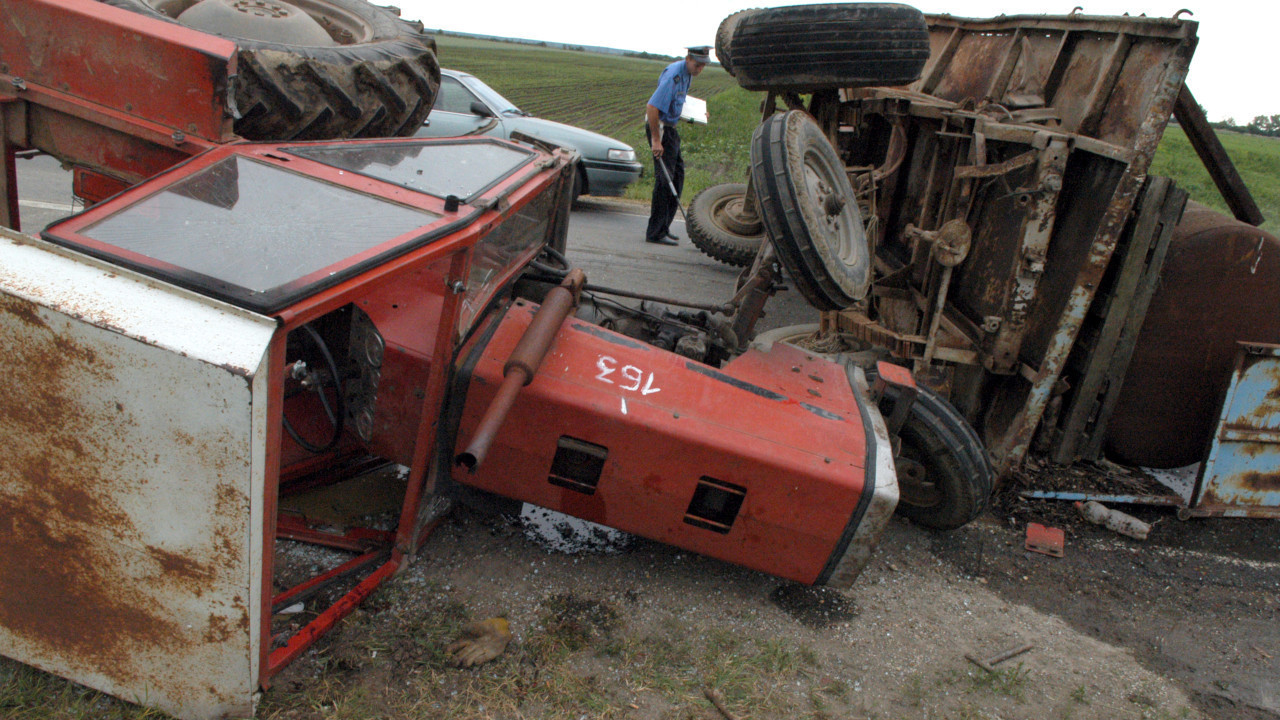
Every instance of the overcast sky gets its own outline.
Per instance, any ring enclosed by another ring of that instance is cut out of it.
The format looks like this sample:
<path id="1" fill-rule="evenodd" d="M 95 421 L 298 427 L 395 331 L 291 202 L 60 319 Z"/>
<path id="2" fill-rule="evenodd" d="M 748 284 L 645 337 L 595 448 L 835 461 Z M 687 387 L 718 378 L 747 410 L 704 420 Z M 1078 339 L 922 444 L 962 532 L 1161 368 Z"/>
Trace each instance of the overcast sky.
<path id="1" fill-rule="evenodd" d="M 428 0 L 388 0 L 401 6 L 405 18 L 421 20 L 427 27 L 453 31 L 607 47 L 676 55 L 687 45 L 712 44 L 719 22 L 727 15 L 744 8 L 797 3 L 750 0 L 646 0 L 635 3 L 584 2 L 569 0 L 487 0 L 475 3 Z M 1230 117 L 1245 125 L 1257 115 L 1280 114 L 1280 95 L 1275 48 L 1280 42 L 1280 1 L 1243 2 L 1239 0 L 1178 0 L 1171 2 L 1156 0 L 1076 0 L 1085 13 L 1103 15 L 1129 14 L 1168 17 L 1184 7 L 1194 11 L 1190 18 L 1199 22 L 1199 41 L 1187 84 L 1212 121 Z M 967 17 L 990 17 L 1002 14 L 1069 13 L 1076 5 L 1071 2 L 1057 4 L 1024 0 L 957 0 L 953 2 L 923 1 L 912 3 L 926 13 L 946 13 Z"/>

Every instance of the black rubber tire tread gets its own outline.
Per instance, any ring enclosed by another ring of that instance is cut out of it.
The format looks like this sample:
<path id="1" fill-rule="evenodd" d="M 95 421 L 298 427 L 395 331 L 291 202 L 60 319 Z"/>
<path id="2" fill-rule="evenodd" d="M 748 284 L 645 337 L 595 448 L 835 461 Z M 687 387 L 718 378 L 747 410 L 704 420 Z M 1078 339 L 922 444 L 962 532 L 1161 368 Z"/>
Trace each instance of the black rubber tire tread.
<path id="1" fill-rule="evenodd" d="M 792 6 L 742 11 L 724 19 L 716 35 L 716 57 L 744 89 L 807 92 L 830 88 L 906 85 L 919 78 L 930 55 L 929 31 L 922 12 L 907 5 L 887 3 L 843 3 Z"/>
<path id="2" fill-rule="evenodd" d="M 829 141 L 811 117 L 799 110 L 771 115 L 754 131 L 750 149 L 752 183 L 762 221 L 778 258 L 796 287 L 811 305 L 820 310 L 839 310 L 847 308 L 865 296 L 871 280 L 871 259 L 853 189 L 843 171 L 843 163 Z M 794 148 L 808 148 L 819 154 L 830 167 L 842 169 L 833 180 L 846 200 L 843 212 L 848 213 L 862 244 L 858 260 L 852 265 L 842 265 L 827 249 L 818 247 L 805 220 L 801 191 L 804 181 L 803 156 L 797 157 Z"/>
<path id="3" fill-rule="evenodd" d="M 918 386 L 916 397 L 908 417 L 899 434 L 903 452 L 924 465 L 928 477 L 943 496 L 938 505 L 924 506 L 911 505 L 900 499 L 896 512 L 919 524 L 939 530 L 952 530 L 967 524 L 988 508 L 993 487 L 994 473 L 986 452 L 974 429 L 948 401 L 928 388 Z M 886 416 L 899 395 L 898 388 L 889 387 L 881 401 L 881 410 Z"/>
<path id="4" fill-rule="evenodd" d="M 760 235 L 742 235 L 718 224 L 715 219 L 715 207 L 729 198 L 745 196 L 747 188 L 746 183 L 725 183 L 706 188 L 695 195 L 687 209 L 688 232 L 691 242 L 706 255 L 731 266 L 746 267 L 752 264 L 766 236 L 762 226 Z"/>
<path id="5" fill-rule="evenodd" d="M 723 68 L 732 76 L 734 72 L 732 66 L 732 44 L 731 39 L 739 21 L 743 18 L 755 12 L 754 10 L 743 10 L 727 16 L 720 24 L 717 30 L 715 41 L 716 58 Z"/>
<path id="6" fill-rule="evenodd" d="M 421 126 L 432 107 L 440 85 L 440 71 L 434 38 L 386 10 L 361 0 L 323 0 L 341 10 L 356 16 L 370 28 L 370 39 L 363 43 L 330 47 L 302 46 L 232 37 L 238 48 L 238 74 L 234 81 L 234 132 L 245 139 L 263 141 L 308 140 L 413 135 Z M 141 0 L 99 0 L 108 4 L 166 21 L 177 22 Z"/>

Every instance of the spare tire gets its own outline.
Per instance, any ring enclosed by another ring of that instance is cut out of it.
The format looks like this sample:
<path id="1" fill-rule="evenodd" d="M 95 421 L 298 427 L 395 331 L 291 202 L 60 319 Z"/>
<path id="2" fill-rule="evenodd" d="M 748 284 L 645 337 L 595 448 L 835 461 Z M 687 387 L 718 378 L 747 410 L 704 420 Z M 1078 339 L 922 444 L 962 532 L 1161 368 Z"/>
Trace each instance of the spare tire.
<path id="1" fill-rule="evenodd" d="M 716 55 L 722 65 L 745 89 L 805 92 L 833 88 L 906 85 L 919 78 L 930 53 L 929 31 L 922 12 L 905 4 L 845 3 L 795 6 L 747 10 L 730 15 L 721 23 L 716 36 Z"/>
<path id="2" fill-rule="evenodd" d="M 752 264 L 765 238 L 765 232 L 758 218 L 753 222 L 745 222 L 739 215 L 748 190 L 745 183 L 725 183 L 706 188 L 695 195 L 689 205 L 687 215 L 689 236 L 694 245 L 705 254 L 717 260 L 733 266 L 746 267 Z"/>
<path id="3" fill-rule="evenodd" d="M 246 139 L 264 141 L 398 136 L 416 133 L 430 112 L 441 82 L 434 38 L 388 11 L 359 0 L 265 0 L 250 7 L 227 0 L 100 0 L 107 4 L 232 39 L 238 47 L 238 70 L 232 90 L 235 133 Z M 315 42 L 312 35 L 298 34 L 282 20 L 289 16 L 323 32 Z M 246 9 L 254 10 L 249 21 L 235 14 L 250 15 Z M 202 12 L 213 4 L 218 4 L 213 13 Z"/>
<path id="4" fill-rule="evenodd" d="M 839 155 L 813 119 L 799 110 L 771 115 L 754 131 L 751 143 L 751 177 L 761 219 L 778 258 L 796 287 L 811 305 L 820 310 L 843 310 L 867 295 L 871 280 L 871 253 L 855 195 Z"/>

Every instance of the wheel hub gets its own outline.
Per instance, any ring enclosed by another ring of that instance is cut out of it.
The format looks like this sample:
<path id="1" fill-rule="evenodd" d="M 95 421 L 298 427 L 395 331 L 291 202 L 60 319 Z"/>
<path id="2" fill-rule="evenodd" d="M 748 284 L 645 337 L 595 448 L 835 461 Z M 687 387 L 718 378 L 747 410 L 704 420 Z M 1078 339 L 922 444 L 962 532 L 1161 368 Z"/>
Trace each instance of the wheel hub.
<path id="1" fill-rule="evenodd" d="M 763 229 L 759 216 L 747 217 L 744 212 L 744 197 L 738 196 L 726 198 L 716 209 L 714 214 L 720 225 L 731 232 L 741 236 L 753 236 L 763 234 Z"/>
<path id="2" fill-rule="evenodd" d="M 295 6 L 279 0 L 201 0 L 178 15 L 177 20 L 183 24 L 196 29 L 221 35 L 268 42 L 274 42 L 308 46 L 334 46 L 339 45 L 315 19 Z"/>
<path id="3" fill-rule="evenodd" d="M 922 463 L 904 456 L 899 456 L 895 461 L 901 501 L 917 507 L 931 507 L 937 505 L 942 499 L 935 483 L 929 481 L 926 469 Z"/>

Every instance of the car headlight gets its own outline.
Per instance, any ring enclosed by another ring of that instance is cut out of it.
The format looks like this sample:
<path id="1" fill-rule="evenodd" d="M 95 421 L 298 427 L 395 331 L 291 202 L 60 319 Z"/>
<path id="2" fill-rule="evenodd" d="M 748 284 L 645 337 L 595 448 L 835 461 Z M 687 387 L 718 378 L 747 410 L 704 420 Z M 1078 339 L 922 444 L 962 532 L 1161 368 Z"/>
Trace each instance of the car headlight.
<path id="1" fill-rule="evenodd" d="M 630 149 L 610 149 L 608 152 L 608 158 L 610 161 L 625 162 L 636 162 L 636 154 L 634 150 Z"/>

